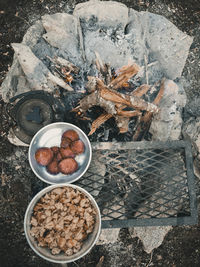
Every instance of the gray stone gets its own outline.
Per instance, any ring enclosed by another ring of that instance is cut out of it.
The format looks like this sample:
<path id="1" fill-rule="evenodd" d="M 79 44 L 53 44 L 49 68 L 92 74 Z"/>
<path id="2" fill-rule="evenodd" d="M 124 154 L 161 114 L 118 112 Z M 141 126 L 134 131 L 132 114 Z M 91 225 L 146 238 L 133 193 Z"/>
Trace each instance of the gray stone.
<path id="1" fill-rule="evenodd" d="M 160 111 L 159 113 L 155 115 L 153 119 L 149 130 L 152 135 L 152 139 L 155 140 L 166 141 L 170 139 L 172 140 L 176 140 L 180 137 L 182 124 L 181 112 L 181 108 L 186 104 L 186 100 L 183 96 L 183 94 L 179 94 L 179 89 L 178 85 L 171 80 L 165 80 L 164 85 L 164 94 L 159 105 Z M 181 99 L 178 98 L 181 96 Z"/>
<path id="2" fill-rule="evenodd" d="M 112 205 L 112 210 L 109 209 L 110 203 L 107 204 L 103 210 L 102 213 L 104 215 L 103 220 L 110 220 L 112 219 L 108 216 L 112 216 L 112 218 L 116 218 L 116 219 L 120 217 L 120 219 L 126 219 L 125 216 L 122 216 L 123 213 L 125 213 L 124 203 L 123 202 L 120 198 L 117 197 L 111 201 L 114 203 L 118 203 L 119 204 Z M 98 240 L 97 245 L 110 244 L 117 242 L 117 241 L 119 234 L 120 228 L 116 228 L 112 229 L 108 228 L 109 229 L 102 229 L 100 236 Z"/>
<path id="3" fill-rule="evenodd" d="M 27 82 L 17 58 L 14 54 L 13 62 L 11 67 L 7 75 L 0 88 L 3 100 L 6 102 L 11 98 L 16 95 L 21 94 L 19 93 L 30 91 L 31 89 Z M 28 45 L 31 49 L 35 46 L 39 39 L 42 35 L 44 31 L 41 21 L 37 21 L 36 23 L 29 28 L 23 38 L 22 44 Z M 25 84 L 21 87 L 19 87 L 23 84 L 20 84 L 20 86 L 18 86 L 18 77 L 20 77 L 20 79 L 24 79 L 23 83 Z"/>
<path id="4" fill-rule="evenodd" d="M 166 235 L 172 228 L 172 226 L 153 226 L 149 227 L 137 227 L 129 229 L 129 232 L 132 238 L 137 237 L 142 241 L 144 250 L 147 253 L 151 253 L 153 250 L 161 245 Z"/>
<path id="5" fill-rule="evenodd" d="M 160 65 L 159 72 L 163 71 L 162 72 L 164 76 L 172 80 L 176 78 L 181 76 L 182 72 L 193 38 L 187 35 L 181 31 L 172 23 L 162 16 L 147 12 L 138 12 L 130 8 L 129 17 L 129 22 L 126 29 L 126 33 L 130 36 L 130 40 L 132 40 L 133 57 L 141 64 L 141 61 L 146 54 L 148 63 L 158 61 Z"/>
<path id="6" fill-rule="evenodd" d="M 121 40 L 120 46 L 116 43 L 118 42 L 113 42 L 110 37 L 106 34 L 102 33 L 99 33 L 99 31 L 88 31 L 85 35 L 84 39 L 85 53 L 87 61 L 89 65 L 95 62 L 96 56 L 95 57 L 95 52 L 99 53 L 100 57 L 101 57 L 102 61 L 107 63 L 115 69 L 127 64 L 130 61 L 128 60 L 133 61 L 132 58 L 129 47 L 130 47 L 130 44 L 124 39 Z"/>
<path id="7" fill-rule="evenodd" d="M 185 107 L 184 112 L 184 116 L 186 120 L 190 119 L 192 117 L 200 117 L 200 98 L 195 98 L 195 99 L 187 103 L 187 105 Z"/>
<path id="8" fill-rule="evenodd" d="M 112 229 L 103 229 L 102 228 L 101 233 L 97 242 L 96 245 L 111 244 L 115 243 L 116 242 L 117 242 L 119 234 L 120 228 L 116 228 Z"/>
<path id="9" fill-rule="evenodd" d="M 55 13 L 57 14 L 49 15 L 44 15 L 42 18 L 42 22 L 44 29 L 45 27 L 46 32 L 43 36 L 44 39 L 52 46 L 58 48 L 58 49 L 67 53 L 69 57 L 73 55 L 73 57 L 77 57 L 77 60 L 80 60 L 80 55 L 78 45 L 79 47 L 78 38 L 78 22 L 76 17 L 75 16 L 64 13 Z"/>
<path id="10" fill-rule="evenodd" d="M 85 31 L 87 29 L 91 30 L 104 29 L 108 29 L 115 30 L 124 29 L 127 24 L 128 20 L 128 9 L 124 4 L 112 1 L 88 1 L 88 2 L 77 4 L 74 10 L 73 15 L 79 18 L 83 27 Z"/>
<path id="11" fill-rule="evenodd" d="M 192 142 L 198 153 L 200 153 L 200 117 L 195 118 L 191 118 L 186 122 L 185 123 L 183 129 L 183 133 L 184 137 L 189 139 Z"/>
<path id="12" fill-rule="evenodd" d="M 14 49 L 16 53 L 17 58 L 29 83 L 31 89 L 36 90 L 40 90 L 53 91 L 57 86 L 58 85 L 62 87 L 67 90 L 71 90 L 67 84 L 64 81 L 57 77 L 52 74 L 48 69 L 33 53 L 29 47 L 23 44 L 21 44 L 13 43 L 12 46 Z"/>
<path id="13" fill-rule="evenodd" d="M 164 72 L 164 76 L 172 80 L 176 78 L 181 76 L 185 63 L 186 59 L 188 55 L 188 52 L 193 40 L 193 38 L 187 35 L 181 31 L 173 24 L 163 16 L 157 15 L 148 12 L 148 23 L 149 29 L 147 39 L 148 44 L 150 48 L 150 53 L 152 57 L 159 61 Z"/>
<path id="14" fill-rule="evenodd" d="M 199 181 L 200 179 L 200 157 L 196 157 L 194 160 L 194 166 L 193 164 L 194 169 L 194 173 L 197 178 L 198 176 Z"/>

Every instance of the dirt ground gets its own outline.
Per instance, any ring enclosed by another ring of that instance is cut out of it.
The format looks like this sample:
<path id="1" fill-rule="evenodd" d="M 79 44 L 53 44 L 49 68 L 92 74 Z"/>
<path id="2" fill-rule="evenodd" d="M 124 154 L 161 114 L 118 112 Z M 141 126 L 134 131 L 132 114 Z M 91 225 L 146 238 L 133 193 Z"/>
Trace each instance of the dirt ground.
<path id="1" fill-rule="evenodd" d="M 0 101 L 0 215 L 0 267 L 43 266 L 59 266 L 43 260 L 32 251 L 25 239 L 23 228 L 23 219 L 26 208 L 32 197 L 45 185 L 36 178 L 29 167 L 27 156 L 28 148 L 24 147 L 16 147 L 12 145 L 7 141 L 6 137 L 8 130 L 12 123 L 5 109 L 6 104 Z M 143 251 L 141 242 L 136 238 L 131 238 L 127 229 L 121 229 L 118 242 L 111 245 L 97 246 L 86 256 L 77 262 L 69 264 L 70 267 L 77 266 L 85 267 L 102 266 L 109 267 L 126 266 L 130 267 L 151 266 L 176 266 L 191 267 L 200 266 L 200 229 L 198 224 L 194 226 L 175 227 L 168 234 L 160 247 L 154 250 L 152 254 L 148 254 Z M 76 4 L 85 1 L 68 0 L 70 1 L 48 0 L 0 0 L 0 85 L 3 80 L 8 70 L 12 63 L 13 51 L 10 45 L 13 42 L 21 42 L 23 36 L 27 29 L 31 25 L 45 13 L 63 12 L 64 7 L 67 2 L 67 7 L 66 11 L 71 12 Z M 191 48 L 183 73 L 183 75 L 187 82 L 185 88 L 190 101 L 200 96 L 200 92 L 199 88 L 200 80 L 199 70 L 200 64 L 200 4 L 199 0 L 184 0 L 180 1 L 158 0 L 149 1 L 129 0 L 121 0 L 124 4 L 137 10 L 147 10 L 165 16 L 181 30 L 194 37 L 194 41 Z M 102 265 L 100 259 L 103 259 Z"/>

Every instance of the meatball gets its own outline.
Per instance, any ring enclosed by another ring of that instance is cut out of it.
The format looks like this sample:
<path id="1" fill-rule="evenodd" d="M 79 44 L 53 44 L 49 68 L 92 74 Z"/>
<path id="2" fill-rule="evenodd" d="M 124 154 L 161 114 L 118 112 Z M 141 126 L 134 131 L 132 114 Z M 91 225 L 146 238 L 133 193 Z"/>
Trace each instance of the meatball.
<path id="1" fill-rule="evenodd" d="M 64 132 L 62 136 L 62 140 L 64 138 L 68 138 L 72 140 L 73 141 L 80 139 L 79 138 L 79 137 L 78 133 L 74 130 L 68 130 Z"/>
<path id="2" fill-rule="evenodd" d="M 74 153 L 75 154 L 80 154 L 84 152 L 85 151 L 85 147 L 84 143 L 80 140 L 77 140 L 73 142 L 72 143 L 70 147 L 71 149 Z"/>
<path id="3" fill-rule="evenodd" d="M 41 166 L 46 166 L 52 161 L 53 157 L 53 153 L 51 149 L 46 147 L 42 147 L 44 148 L 40 148 L 36 151 L 35 156 L 35 158 L 38 164 L 43 165 Z"/>
<path id="4" fill-rule="evenodd" d="M 60 162 L 58 165 L 60 172 L 64 174 L 70 174 L 74 172 L 78 169 L 78 165 L 75 159 L 71 158 L 67 158 L 65 159 L 64 159 L 61 161 Z"/>
<path id="5" fill-rule="evenodd" d="M 60 153 L 63 159 L 64 158 L 73 157 L 71 158 L 75 157 L 75 156 L 74 152 L 69 148 L 71 147 L 66 147 L 68 148 L 60 148 Z"/>
<path id="6" fill-rule="evenodd" d="M 57 160 L 54 160 L 48 164 L 46 168 L 47 168 L 47 171 L 51 174 L 58 174 L 59 172 L 58 164 Z"/>
<path id="7" fill-rule="evenodd" d="M 69 146 L 71 144 L 72 140 L 71 139 L 67 137 L 63 137 L 61 141 L 61 142 L 60 146 L 63 148 L 65 148 Z"/>

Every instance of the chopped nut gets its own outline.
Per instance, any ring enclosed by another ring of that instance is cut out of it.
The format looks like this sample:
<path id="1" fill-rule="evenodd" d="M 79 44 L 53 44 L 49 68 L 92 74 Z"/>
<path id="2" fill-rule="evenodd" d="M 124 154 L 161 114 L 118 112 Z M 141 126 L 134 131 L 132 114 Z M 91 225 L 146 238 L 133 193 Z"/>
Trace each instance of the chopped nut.
<path id="1" fill-rule="evenodd" d="M 31 228 L 30 233 L 37 241 L 39 246 L 48 247 L 53 255 L 60 254 L 58 253 L 63 252 L 68 256 L 72 255 L 80 250 L 82 246 L 82 243 L 93 230 L 95 221 L 95 216 L 96 212 L 89 200 L 84 194 L 72 188 L 68 187 L 64 187 L 62 188 L 57 188 L 52 191 L 41 198 L 34 208 L 33 216 L 31 218 Z"/>
<path id="2" fill-rule="evenodd" d="M 58 248 L 53 248 L 52 251 L 51 251 L 53 255 L 59 254 L 61 250 Z"/>
<path id="3" fill-rule="evenodd" d="M 66 239 L 61 237 L 61 239 L 60 237 L 58 241 L 58 245 L 61 249 L 62 248 L 64 247 L 66 243 Z"/>
<path id="4" fill-rule="evenodd" d="M 31 219 L 31 223 L 33 226 L 37 226 L 38 224 L 38 223 L 35 217 L 32 217 Z"/>

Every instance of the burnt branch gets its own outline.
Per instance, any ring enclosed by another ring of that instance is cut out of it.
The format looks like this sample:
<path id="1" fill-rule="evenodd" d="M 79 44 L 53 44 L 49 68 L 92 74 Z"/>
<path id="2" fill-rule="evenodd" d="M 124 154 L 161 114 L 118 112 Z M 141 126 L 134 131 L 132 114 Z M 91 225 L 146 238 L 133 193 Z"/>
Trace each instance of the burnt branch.
<path id="1" fill-rule="evenodd" d="M 133 138 L 134 141 L 138 141 L 142 139 L 145 135 L 149 129 L 153 116 L 153 113 L 151 112 L 146 112 L 141 118 L 140 122 L 134 135 Z M 165 79 L 164 78 L 161 82 L 160 90 L 159 91 L 156 97 L 153 102 L 154 104 L 159 105 L 160 102 L 163 96 L 164 92 L 164 83 Z"/>
<path id="2" fill-rule="evenodd" d="M 117 125 L 119 129 L 120 133 L 124 133 L 128 131 L 129 121 L 131 117 L 138 117 L 138 121 L 142 120 L 138 125 L 136 132 L 136 136 L 140 133 L 143 124 L 140 123 L 146 123 L 147 120 L 151 121 L 152 114 L 159 112 L 157 104 L 162 96 L 162 89 L 159 93 L 153 104 L 142 99 L 143 96 L 147 93 L 150 88 L 150 86 L 146 84 L 142 85 L 133 91 L 129 95 L 115 91 L 119 88 L 124 87 L 130 87 L 128 82 L 130 78 L 137 74 L 139 70 L 139 66 L 135 64 L 124 66 L 118 70 L 118 75 L 116 78 L 112 77 L 111 70 L 108 65 L 103 62 L 98 53 L 96 53 L 96 65 L 100 75 L 101 79 L 96 77 L 90 76 L 88 78 L 87 88 L 90 94 L 81 99 L 78 106 L 73 111 L 84 113 L 89 109 L 94 106 L 99 106 L 104 109 L 105 112 L 98 117 L 95 121 L 93 121 L 89 135 L 91 135 L 106 121 L 112 117 L 114 117 Z M 145 115 L 141 115 L 144 113 L 145 111 Z"/>
<path id="3" fill-rule="evenodd" d="M 133 64 L 131 65 L 123 66 L 119 71 L 119 75 L 113 80 L 108 84 L 108 87 L 116 90 L 117 89 L 123 87 L 123 83 L 124 84 L 132 77 L 138 73 L 140 69 L 138 65 L 137 64 Z"/>
<path id="4" fill-rule="evenodd" d="M 112 117 L 112 114 L 104 113 L 100 115 L 97 119 L 93 121 L 90 132 L 89 132 L 88 136 L 93 134 L 102 124 Z"/>

